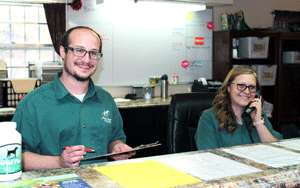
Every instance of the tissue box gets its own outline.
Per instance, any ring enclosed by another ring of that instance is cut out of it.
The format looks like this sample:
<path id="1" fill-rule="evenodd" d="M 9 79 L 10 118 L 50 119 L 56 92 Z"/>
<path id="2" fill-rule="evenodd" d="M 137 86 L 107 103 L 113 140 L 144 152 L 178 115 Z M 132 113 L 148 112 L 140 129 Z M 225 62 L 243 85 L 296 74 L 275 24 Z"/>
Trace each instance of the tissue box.
<path id="1" fill-rule="evenodd" d="M 290 51 L 286 52 L 283 52 L 283 63 L 300 63 L 300 53 L 296 51 Z"/>

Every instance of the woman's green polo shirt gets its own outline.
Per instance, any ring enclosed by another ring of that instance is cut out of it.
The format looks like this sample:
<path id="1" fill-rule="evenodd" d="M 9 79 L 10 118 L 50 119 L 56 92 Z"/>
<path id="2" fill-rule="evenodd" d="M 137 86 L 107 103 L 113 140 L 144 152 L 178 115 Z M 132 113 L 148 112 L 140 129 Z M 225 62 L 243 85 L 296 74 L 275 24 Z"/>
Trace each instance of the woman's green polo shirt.
<path id="1" fill-rule="evenodd" d="M 60 80 L 61 73 L 58 73 L 53 81 L 42 86 L 29 93 L 21 100 L 17 106 L 15 114 L 12 120 L 17 123 L 17 130 L 22 134 L 22 148 L 23 152 L 30 151 L 37 154 L 57 156 L 61 155 L 64 146 L 82 145 L 95 150 L 95 153 L 87 153 L 85 157 L 91 157 L 103 154 L 107 154 L 107 147 L 112 141 L 119 140 L 125 142 L 126 138 L 123 129 L 123 124 L 121 116 L 117 107 L 111 95 L 100 87 L 94 85 L 91 79 L 89 83 L 89 89 L 82 102 L 72 95 L 64 86 Z M 99 159 L 90 161 L 82 161 L 82 165 L 91 163 L 107 161 L 107 159 Z"/>
<path id="2" fill-rule="evenodd" d="M 226 147 L 241 145 L 250 144 L 252 143 L 245 123 L 249 123 L 250 119 L 248 118 L 242 118 L 243 122 L 243 125 L 238 125 L 234 133 L 229 133 L 224 129 L 218 130 L 220 125 L 215 116 L 213 109 L 209 109 L 204 112 L 199 121 L 197 131 L 195 135 L 195 139 L 198 150 L 212 149 Z M 282 139 L 282 135 L 273 129 L 272 125 L 264 113 L 265 125 L 272 135 L 278 139 Z M 258 133 L 255 127 L 251 133 L 254 143 L 261 143 Z"/>

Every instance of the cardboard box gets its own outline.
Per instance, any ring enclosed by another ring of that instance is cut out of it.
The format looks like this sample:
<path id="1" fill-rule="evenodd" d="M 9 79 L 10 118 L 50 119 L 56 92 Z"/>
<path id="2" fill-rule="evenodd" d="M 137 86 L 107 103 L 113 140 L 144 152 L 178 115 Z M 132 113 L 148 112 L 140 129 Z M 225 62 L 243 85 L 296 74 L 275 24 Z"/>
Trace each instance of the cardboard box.
<path id="1" fill-rule="evenodd" d="M 275 85 L 276 77 L 277 65 L 268 66 L 266 65 L 252 65 L 251 68 L 253 68 L 256 72 L 258 76 L 259 80 L 261 86 L 271 86 Z"/>
<path id="2" fill-rule="evenodd" d="M 259 37 L 243 37 L 238 39 L 238 58 L 267 58 L 268 56 L 269 37 L 257 38 Z"/>
<path id="3" fill-rule="evenodd" d="M 286 51 L 288 52 L 283 52 L 283 63 L 292 63 L 290 64 L 296 63 L 300 63 L 300 53 L 297 51 Z"/>

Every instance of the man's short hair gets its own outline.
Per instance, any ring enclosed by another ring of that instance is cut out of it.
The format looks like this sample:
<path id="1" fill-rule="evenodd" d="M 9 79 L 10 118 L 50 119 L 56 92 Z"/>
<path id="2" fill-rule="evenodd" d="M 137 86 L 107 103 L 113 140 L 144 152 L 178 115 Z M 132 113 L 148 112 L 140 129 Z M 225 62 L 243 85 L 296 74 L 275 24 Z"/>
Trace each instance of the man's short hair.
<path id="1" fill-rule="evenodd" d="M 90 30 L 95 33 L 98 37 L 100 41 L 99 52 L 102 53 L 102 41 L 100 35 L 92 29 L 88 27 L 84 26 L 77 26 L 72 28 L 71 28 L 65 32 L 65 33 L 62 38 L 61 43 L 60 45 L 64 47 L 66 51 L 67 52 L 68 52 L 69 42 L 69 36 L 72 31 L 78 29 L 86 29 Z"/>

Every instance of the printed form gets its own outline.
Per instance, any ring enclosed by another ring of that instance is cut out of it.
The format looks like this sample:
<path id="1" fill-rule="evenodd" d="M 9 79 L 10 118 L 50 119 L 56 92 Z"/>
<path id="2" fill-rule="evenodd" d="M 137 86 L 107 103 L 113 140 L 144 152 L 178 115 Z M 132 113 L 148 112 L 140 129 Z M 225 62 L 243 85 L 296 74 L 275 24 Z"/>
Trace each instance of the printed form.
<path id="1" fill-rule="evenodd" d="M 300 151 L 300 140 L 288 140 L 284 141 L 271 143 L 272 144 L 281 146 L 293 149 L 298 150 Z"/>
<path id="2" fill-rule="evenodd" d="M 239 175 L 260 172 L 262 170 L 240 163 L 226 158 L 212 153 L 207 152 L 207 153 L 190 154 L 183 156 L 169 157 L 156 160 L 165 164 L 178 170 L 199 178 L 203 180 L 210 180 Z"/>
<path id="3" fill-rule="evenodd" d="M 253 161 L 267 165 L 276 168 L 287 166 L 300 164 L 300 154 L 290 151 L 287 150 L 274 147 L 265 145 L 257 145 L 253 146 L 250 146 L 238 148 L 227 149 L 223 149 L 225 152 L 241 157 L 249 159 Z"/>

